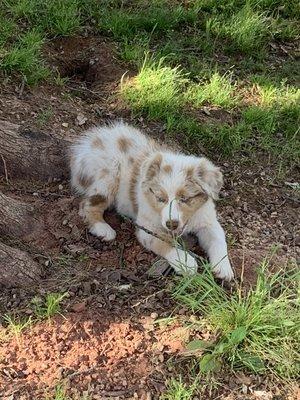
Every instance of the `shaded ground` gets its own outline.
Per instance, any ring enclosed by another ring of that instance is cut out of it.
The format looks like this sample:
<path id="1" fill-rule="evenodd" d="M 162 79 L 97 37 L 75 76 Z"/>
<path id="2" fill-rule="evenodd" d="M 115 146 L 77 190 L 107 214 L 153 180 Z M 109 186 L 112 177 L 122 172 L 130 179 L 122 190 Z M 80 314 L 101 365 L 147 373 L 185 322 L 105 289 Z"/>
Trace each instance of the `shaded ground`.
<path id="1" fill-rule="evenodd" d="M 87 392 L 95 399 L 120 398 L 157 399 L 163 390 L 167 378 L 174 375 L 173 356 L 181 352 L 189 336 L 196 333 L 182 328 L 188 316 L 185 309 L 178 309 L 168 294 L 169 278 L 152 279 L 147 273 L 155 257 L 136 242 L 132 225 L 111 211 L 106 217 L 117 231 L 116 242 L 105 244 L 88 234 L 78 215 L 78 200 L 73 197 L 67 181 L 47 182 L 11 181 L 1 177 L 0 188 L 3 192 L 26 200 L 39 208 L 45 219 L 45 234 L 19 244 L 44 265 L 44 277 L 27 289 L 3 288 L 0 294 L 0 314 L 13 313 L 27 316 L 33 314 L 32 297 L 42 297 L 49 292 L 69 292 L 63 303 L 63 316 L 35 325 L 18 338 L 5 339 L 0 350 L 0 394 L 2 399 L 44 399 L 46 391 L 50 392 L 56 384 L 65 380 L 71 394 Z M 112 95 L 128 66 L 116 63 L 114 45 L 100 39 L 74 38 L 55 41 L 44 50 L 49 53 L 49 62 L 60 71 L 61 76 L 70 78 L 65 88 L 47 84 L 34 89 L 23 88 L 9 81 L 1 85 L 0 118 L 37 131 L 44 131 L 59 137 L 74 136 L 93 124 L 121 117 L 131 122 L 129 111 Z M 300 257 L 297 215 L 300 203 L 294 190 L 274 175 L 273 165 L 260 155 L 255 163 L 245 159 L 224 160 L 216 155 L 214 160 L 222 166 L 226 182 L 219 205 L 220 219 L 229 237 L 230 254 L 238 276 L 243 275 L 246 284 L 251 284 L 255 278 L 255 266 L 271 252 L 274 244 L 278 244 L 278 250 L 273 259 L 279 265 Z M 255 376 L 233 378 L 229 376 L 223 378 L 224 385 L 213 389 L 213 394 L 204 388 L 207 398 L 248 399 L 262 398 L 293 399 L 297 395 L 292 390 L 288 396 L 285 390 Z M 140 118 L 138 125 L 154 136 L 161 138 L 165 128 L 159 124 L 147 124 Z M 156 319 L 171 316 L 179 316 L 180 322 L 170 325 L 153 325 Z M 261 396 L 254 391 L 263 391 L 267 397 Z M 14 244 L 11 238 L 4 238 L 7 243 Z M 207 332 L 196 332 L 200 337 Z M 196 154 L 199 146 L 195 144 Z"/>

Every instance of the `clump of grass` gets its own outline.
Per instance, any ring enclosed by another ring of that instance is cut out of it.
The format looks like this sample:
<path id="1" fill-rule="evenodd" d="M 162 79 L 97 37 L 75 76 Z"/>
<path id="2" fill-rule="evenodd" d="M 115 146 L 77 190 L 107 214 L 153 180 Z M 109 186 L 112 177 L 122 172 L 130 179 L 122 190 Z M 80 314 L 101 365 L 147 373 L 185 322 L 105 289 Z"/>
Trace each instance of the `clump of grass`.
<path id="1" fill-rule="evenodd" d="M 62 300 L 66 297 L 67 293 L 62 294 L 60 293 L 48 293 L 44 301 L 43 300 L 39 298 L 35 298 L 31 301 L 34 306 L 34 312 L 37 317 L 41 319 L 49 319 L 56 314 L 59 314 L 61 311 L 61 304 Z"/>
<path id="2" fill-rule="evenodd" d="M 157 1 L 137 4 L 136 7 L 127 7 L 122 4 L 120 7 L 108 7 L 101 10 L 95 10 L 94 18 L 99 29 L 109 33 L 119 39 L 133 39 L 138 33 L 153 32 L 159 33 L 166 32 L 177 27 L 181 27 L 188 23 L 194 22 L 197 18 L 197 14 L 194 9 L 188 9 L 179 4 L 170 6 L 170 3 L 166 1 Z"/>
<path id="3" fill-rule="evenodd" d="M 80 15 L 80 4 L 79 0 L 54 0 L 44 3 L 46 7 L 46 17 L 43 23 L 44 29 L 51 35 L 56 35 L 69 36 L 79 31 L 82 25 Z"/>
<path id="4" fill-rule="evenodd" d="M 173 112 L 177 110 L 182 103 L 182 97 L 181 93 L 187 80 L 181 70 L 177 67 L 173 68 L 163 65 L 163 59 L 157 63 L 146 60 L 143 65 L 138 75 L 133 79 L 122 83 L 121 88 L 121 94 L 124 99 L 128 101 L 136 112 L 146 112 L 150 118 L 158 118 L 165 115 L 169 112 Z"/>
<path id="5" fill-rule="evenodd" d="M 210 271 L 206 269 L 203 274 L 190 278 L 181 279 L 174 289 L 173 296 L 194 311 L 201 313 L 204 319 L 203 323 L 212 331 L 217 333 L 217 338 L 213 343 L 209 343 L 200 341 L 189 344 L 190 350 L 205 352 L 200 361 L 200 371 L 205 372 L 214 371 L 222 367 L 225 363 L 233 369 L 246 369 L 256 373 L 264 373 L 268 371 L 287 379 L 298 376 L 300 372 L 299 343 L 300 310 L 299 293 L 300 274 L 298 269 L 282 270 L 272 275 L 268 271 L 266 260 L 259 266 L 256 285 L 245 294 L 240 288 L 231 296 L 226 293 L 224 289 L 216 284 Z"/>
<path id="6" fill-rule="evenodd" d="M 179 379 L 171 378 L 167 383 L 167 388 L 165 393 L 161 395 L 160 400 L 192 400 L 195 393 L 196 389 L 197 382 L 196 381 L 190 386 L 186 385 L 188 384 L 183 383 L 181 376 Z"/>
<path id="7" fill-rule="evenodd" d="M 0 69 L 10 73 L 16 71 L 22 74 L 27 83 L 33 84 L 40 80 L 45 78 L 49 75 L 49 71 L 42 62 L 40 56 L 43 39 L 38 31 L 32 30 L 21 36 L 16 44 L 10 50 L 3 50 L 3 55 L 1 60 L 0 58 Z"/>
<path id="8" fill-rule="evenodd" d="M 24 319 L 16 318 L 10 315 L 4 315 L 3 319 L 7 324 L 7 328 L 10 333 L 15 336 L 18 341 L 20 339 L 19 338 L 22 332 L 28 327 L 32 324 L 32 319 L 31 317 Z"/>
<path id="9" fill-rule="evenodd" d="M 0 50 L 2 45 L 3 47 L 6 43 L 11 37 L 15 31 L 16 29 L 16 24 L 12 21 L 7 18 L 0 12 Z M 1 58 L 1 53 L 0 56 Z"/>
<path id="10" fill-rule="evenodd" d="M 270 33 L 270 23 L 265 13 L 253 11 L 253 9 L 247 4 L 239 11 L 233 14 L 231 17 L 227 18 L 221 14 L 208 20 L 206 24 L 206 29 L 209 34 L 211 30 L 213 34 L 230 39 L 233 47 L 234 48 L 244 52 L 254 52 L 264 46 Z"/>
<path id="11" fill-rule="evenodd" d="M 204 103 L 208 103 L 219 106 L 224 107 L 231 107 L 237 103 L 237 99 L 234 95 L 235 87 L 232 83 L 231 76 L 227 74 L 221 76 L 218 72 L 214 72 L 208 82 L 199 85 L 193 85 L 187 93 L 187 100 L 192 100 L 192 102 L 195 106 L 199 106 Z"/>
<path id="12" fill-rule="evenodd" d="M 149 44 L 150 38 L 146 35 L 140 35 L 132 40 L 125 39 L 122 44 L 120 48 L 119 53 L 120 57 L 125 61 L 136 64 L 138 68 L 141 68 L 144 62 L 145 58 L 149 52 Z"/>

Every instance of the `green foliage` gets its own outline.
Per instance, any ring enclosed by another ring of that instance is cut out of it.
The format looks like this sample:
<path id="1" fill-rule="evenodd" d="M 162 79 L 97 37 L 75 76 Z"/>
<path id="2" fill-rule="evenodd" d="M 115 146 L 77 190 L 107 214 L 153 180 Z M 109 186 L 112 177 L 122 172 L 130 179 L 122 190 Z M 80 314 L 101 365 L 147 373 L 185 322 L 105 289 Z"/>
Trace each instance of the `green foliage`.
<path id="1" fill-rule="evenodd" d="M 16 318 L 10 315 L 4 315 L 3 320 L 7 323 L 7 327 L 10 333 L 11 333 L 18 339 L 23 330 L 24 330 L 29 327 L 32 323 L 32 321 L 31 317 L 24 319 Z"/>
<path id="2" fill-rule="evenodd" d="M 61 304 L 62 300 L 66 297 L 66 293 L 63 294 L 59 293 L 48 293 L 44 301 L 42 299 L 38 298 L 33 298 L 32 303 L 34 307 L 34 311 L 36 316 L 41 319 L 45 319 L 47 318 L 49 319 L 56 314 L 59 314 L 61 310 Z"/>
<path id="3" fill-rule="evenodd" d="M 262 373 L 270 371 L 279 376 L 287 379 L 298 376 L 300 371 L 299 342 L 300 311 L 299 292 L 300 275 L 299 270 L 295 268 L 280 271 L 272 275 L 267 271 L 267 263 L 263 262 L 258 271 L 256 286 L 252 288 L 245 294 L 240 288 L 231 296 L 216 284 L 210 271 L 206 270 L 202 275 L 181 279 L 174 289 L 173 294 L 175 298 L 189 307 L 192 311 L 201 313 L 204 319 L 203 323 L 213 331 L 220 333 L 214 343 L 193 342 L 188 345 L 188 350 L 197 353 L 200 349 L 204 354 L 200 359 L 200 370 L 204 373 L 215 371 L 222 367 L 222 363 L 227 363 L 233 369 L 247 369 L 255 373 Z"/>
<path id="4" fill-rule="evenodd" d="M 16 71 L 22 74 L 27 83 L 33 84 L 45 78 L 49 75 L 49 72 L 42 62 L 40 57 L 43 40 L 39 32 L 33 30 L 27 32 L 21 36 L 19 38 L 15 45 L 8 50 L 4 50 L 1 58 L 0 59 L 0 68 L 9 73 Z"/>
<path id="5" fill-rule="evenodd" d="M 192 85 L 190 89 L 187 94 L 187 100 L 192 101 L 195 106 L 199 106 L 205 103 L 209 103 L 213 105 L 221 106 L 226 107 L 230 107 L 236 104 L 237 100 L 234 96 L 234 92 L 235 88 L 231 80 L 230 76 L 226 75 L 221 75 L 217 72 L 213 73 L 208 82 L 204 83 L 200 85 Z"/>
<path id="6" fill-rule="evenodd" d="M 256 12 L 247 4 L 239 11 L 228 18 L 224 18 L 224 15 L 213 17 L 207 22 L 206 26 L 207 30 L 211 30 L 213 34 L 227 38 L 231 40 L 233 47 L 244 52 L 249 52 L 258 50 L 265 44 L 270 33 L 270 23 L 265 14 Z"/>
<path id="7" fill-rule="evenodd" d="M 162 396 L 161 394 L 160 400 L 192 400 L 195 392 L 196 391 L 197 381 L 196 381 L 190 386 L 182 382 L 182 378 L 181 377 L 177 380 L 173 378 L 171 379 L 167 382 L 167 387 L 166 391 Z"/>
<path id="8" fill-rule="evenodd" d="M 163 60 L 160 60 L 157 64 L 146 59 L 138 75 L 131 81 L 124 82 L 121 89 L 121 93 L 123 96 L 137 112 L 142 111 L 146 112 L 148 116 L 156 118 L 178 109 L 182 102 L 181 93 L 187 81 L 182 72 L 178 67 L 172 68 L 163 65 Z"/>

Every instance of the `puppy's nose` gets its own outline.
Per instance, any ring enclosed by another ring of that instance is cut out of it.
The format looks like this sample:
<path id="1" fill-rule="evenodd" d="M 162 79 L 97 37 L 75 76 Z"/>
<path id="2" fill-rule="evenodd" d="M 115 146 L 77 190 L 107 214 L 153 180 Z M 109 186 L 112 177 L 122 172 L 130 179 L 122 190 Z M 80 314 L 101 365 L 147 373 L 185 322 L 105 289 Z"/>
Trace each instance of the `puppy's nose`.
<path id="1" fill-rule="evenodd" d="M 179 225 L 179 221 L 177 220 L 168 220 L 166 223 L 167 228 L 172 231 L 172 230 L 176 230 L 177 229 Z"/>

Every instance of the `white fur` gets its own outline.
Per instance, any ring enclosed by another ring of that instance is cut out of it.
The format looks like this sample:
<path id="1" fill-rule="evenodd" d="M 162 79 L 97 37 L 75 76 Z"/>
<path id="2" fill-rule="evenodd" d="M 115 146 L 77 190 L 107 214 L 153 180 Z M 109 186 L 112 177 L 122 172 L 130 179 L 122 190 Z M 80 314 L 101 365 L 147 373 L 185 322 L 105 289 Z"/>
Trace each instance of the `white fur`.
<path id="1" fill-rule="evenodd" d="M 172 172 L 161 177 L 160 184 L 169 196 L 168 202 L 162 209 L 160 214 L 153 210 L 144 193 L 142 184 L 145 178 L 148 165 L 158 152 L 152 142 L 138 130 L 122 122 L 118 122 L 110 126 L 98 127 L 90 130 L 72 147 L 71 182 L 77 192 L 87 197 L 100 194 L 108 198 L 108 206 L 113 205 L 119 213 L 132 217 L 140 225 L 154 232 L 158 232 L 166 228 L 166 222 L 170 219 L 179 220 L 178 230 L 187 233 L 196 233 L 199 243 L 208 254 L 214 273 L 222 279 L 229 280 L 233 279 L 233 272 L 228 258 L 225 234 L 218 221 L 213 200 L 217 195 L 222 183 L 222 176 L 218 169 L 209 160 L 163 150 L 159 150 L 163 157 L 163 164 L 172 165 Z M 183 221 L 176 193 L 177 188 L 185 183 L 186 176 L 184 172 L 185 168 L 190 166 L 201 167 L 202 186 L 209 198 L 195 213 L 188 221 Z M 140 242 L 147 248 L 165 257 L 178 273 L 188 272 L 194 274 L 197 270 L 197 262 L 193 257 L 182 250 L 171 248 L 167 251 L 160 250 L 157 239 L 142 230 L 137 230 L 137 236 Z M 138 205 L 138 211 L 136 214 L 129 193 L 132 165 L 130 158 L 136 160 L 144 154 L 147 154 L 143 161 L 135 188 L 135 192 Z M 115 232 L 107 223 L 97 222 L 91 228 L 91 232 L 105 240 L 111 240 L 115 238 Z M 126 137 L 132 143 L 127 152 L 121 152 L 117 145 L 119 137 Z M 78 178 L 80 174 L 94 180 L 87 188 L 82 187 Z M 92 143 L 96 138 L 100 138 L 106 149 L 95 148 Z M 101 177 L 101 169 L 109 170 L 109 174 Z M 112 189 L 118 180 L 119 185 L 115 194 Z"/>

